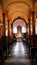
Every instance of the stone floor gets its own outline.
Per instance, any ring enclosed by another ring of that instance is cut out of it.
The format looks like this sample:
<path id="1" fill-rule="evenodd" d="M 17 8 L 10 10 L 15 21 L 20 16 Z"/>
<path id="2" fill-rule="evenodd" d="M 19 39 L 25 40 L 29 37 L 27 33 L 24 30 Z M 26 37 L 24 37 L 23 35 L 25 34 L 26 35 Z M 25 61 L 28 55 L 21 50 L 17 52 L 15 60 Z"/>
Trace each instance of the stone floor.
<path id="1" fill-rule="evenodd" d="M 9 54 L 7 59 L 5 61 L 4 65 L 31 65 L 29 57 L 29 51 L 25 43 L 21 42 L 16 42 L 16 45 L 14 42 L 14 45 L 12 47 L 10 54 Z"/>

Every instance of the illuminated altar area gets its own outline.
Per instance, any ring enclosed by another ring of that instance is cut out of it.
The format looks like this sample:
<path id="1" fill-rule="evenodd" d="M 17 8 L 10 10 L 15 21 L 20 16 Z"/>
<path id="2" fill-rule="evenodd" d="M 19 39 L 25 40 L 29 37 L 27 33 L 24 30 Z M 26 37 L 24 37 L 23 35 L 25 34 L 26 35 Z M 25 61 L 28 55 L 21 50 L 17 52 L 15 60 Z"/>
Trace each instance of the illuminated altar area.
<path id="1" fill-rule="evenodd" d="M 21 32 L 22 28 L 20 25 L 17 27 L 17 41 L 22 41 L 22 30 Z"/>

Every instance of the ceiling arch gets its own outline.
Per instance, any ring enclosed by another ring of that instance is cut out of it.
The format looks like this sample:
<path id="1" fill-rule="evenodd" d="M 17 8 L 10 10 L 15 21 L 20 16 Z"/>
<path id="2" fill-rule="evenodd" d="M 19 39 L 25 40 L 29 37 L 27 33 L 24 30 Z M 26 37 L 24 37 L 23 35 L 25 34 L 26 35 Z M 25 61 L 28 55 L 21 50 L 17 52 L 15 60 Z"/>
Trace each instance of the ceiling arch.
<path id="1" fill-rule="evenodd" d="M 20 16 L 25 19 L 25 20 L 28 21 L 28 18 L 30 14 L 30 12 L 32 8 L 32 4 L 34 0 L 33 1 L 32 0 L 0 0 L 2 2 L 1 5 L 3 9 L 2 9 L 2 13 L 5 8 L 5 11 L 8 18 L 10 18 L 11 16 L 12 22 L 16 17 Z M 36 0 L 36 7 L 37 7 L 37 0 Z M 37 13 L 37 11 L 36 12 Z M 9 12 L 7 13 L 7 12 Z M 37 8 L 36 9 L 37 9 Z M 9 17 L 8 16 L 9 16 Z"/>
<path id="2" fill-rule="evenodd" d="M 13 14 L 17 12 L 21 12 L 25 14 L 25 12 L 21 10 L 22 11 L 15 11 L 10 14 Z"/>
<path id="3" fill-rule="evenodd" d="M 18 18 L 17 16 L 17 18 L 13 20 L 12 26 L 17 26 L 21 25 L 22 26 L 26 26 L 26 22 L 25 19 L 24 19 L 19 16 Z M 18 25 L 18 23 L 19 23 L 19 24 Z"/>
<path id="4" fill-rule="evenodd" d="M 7 8 L 9 13 L 12 18 L 12 22 L 16 15 L 17 17 L 20 16 L 25 18 L 23 19 L 27 19 L 27 16 L 28 18 L 30 13 L 29 12 L 31 11 L 30 6 L 26 3 L 19 1 L 17 2 L 11 2 L 8 6 Z M 28 11 L 28 12 L 27 13 L 27 11 Z"/>
<path id="5" fill-rule="evenodd" d="M 8 6 L 12 5 L 10 4 L 21 3 L 26 4 L 31 10 L 31 6 L 26 2 L 18 1 L 13 1 L 15 2 L 10 2 L 6 7 L 7 10 Z"/>
<path id="6" fill-rule="evenodd" d="M 26 4 L 20 3 L 15 3 L 17 4 L 13 4 L 11 5 L 7 8 L 8 12 L 12 12 L 16 10 L 18 10 L 18 11 L 22 9 L 22 10 L 26 11 L 30 11 L 31 10 Z"/>
<path id="7" fill-rule="evenodd" d="M 13 20 L 13 24 L 16 20 L 20 20 L 19 19 L 23 21 L 24 21 L 25 24 L 27 24 L 25 19 L 19 16 Z"/>
<path id="8" fill-rule="evenodd" d="M 28 22 L 28 18 L 23 12 L 19 11 L 15 12 L 14 13 L 11 17 L 12 17 L 12 22 L 10 23 L 13 23 L 13 19 L 14 20 L 19 17 L 19 16 L 25 20 L 26 20 L 26 24 Z"/>

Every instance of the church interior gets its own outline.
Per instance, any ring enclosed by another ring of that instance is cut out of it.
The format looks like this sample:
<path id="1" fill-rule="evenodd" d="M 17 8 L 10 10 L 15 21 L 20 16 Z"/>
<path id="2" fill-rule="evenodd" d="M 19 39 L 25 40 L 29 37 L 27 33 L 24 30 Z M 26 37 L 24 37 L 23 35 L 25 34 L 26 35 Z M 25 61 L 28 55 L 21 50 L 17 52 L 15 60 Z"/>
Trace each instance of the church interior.
<path id="1" fill-rule="evenodd" d="M 0 0 L 0 65 L 21 65 L 19 64 L 24 65 L 37 65 L 37 0 Z"/>

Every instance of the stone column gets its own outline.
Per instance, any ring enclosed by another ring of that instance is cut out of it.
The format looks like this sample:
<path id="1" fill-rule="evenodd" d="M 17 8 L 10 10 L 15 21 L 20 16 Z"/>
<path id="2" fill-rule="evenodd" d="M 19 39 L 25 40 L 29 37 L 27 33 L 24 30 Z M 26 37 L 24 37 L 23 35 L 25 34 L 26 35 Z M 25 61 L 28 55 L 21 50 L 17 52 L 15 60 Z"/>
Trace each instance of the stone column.
<path id="1" fill-rule="evenodd" d="M 5 13 L 2 13 L 3 19 L 3 33 L 5 37 Z"/>
<path id="2" fill-rule="evenodd" d="M 28 36 L 28 24 L 26 24 L 26 33 Z"/>
<path id="3" fill-rule="evenodd" d="M 9 24 L 10 20 L 8 20 L 8 44 L 10 40 L 10 35 Z"/>
<path id="4" fill-rule="evenodd" d="M 35 34 L 35 0 L 33 0 L 32 5 L 32 23 L 33 33 L 33 37 Z"/>
<path id="5" fill-rule="evenodd" d="M 11 24 L 11 25 L 12 35 L 13 33 L 13 24 Z"/>
<path id="6" fill-rule="evenodd" d="M 35 11 L 32 11 L 32 30 L 33 40 L 33 44 L 35 44 Z"/>
<path id="7" fill-rule="evenodd" d="M 33 37 L 35 34 L 35 11 L 32 11 L 32 23 L 33 33 Z"/>
<path id="8" fill-rule="evenodd" d="M 13 27 L 11 23 L 11 34 L 13 34 Z"/>
<path id="9" fill-rule="evenodd" d="M 10 36 L 11 43 L 12 41 L 13 33 L 12 26 L 10 23 L 11 27 L 11 31 Z"/>
<path id="10" fill-rule="evenodd" d="M 27 46 L 29 44 L 28 41 L 29 34 L 28 29 L 28 22 L 26 25 L 26 40 Z"/>
<path id="11" fill-rule="evenodd" d="M 29 35 L 31 35 L 31 28 L 30 23 L 30 19 L 28 19 L 29 23 Z"/>
<path id="12" fill-rule="evenodd" d="M 32 31 L 33 37 L 33 42 L 35 45 L 35 0 L 33 0 L 32 7 L 32 27 L 33 33 Z"/>

